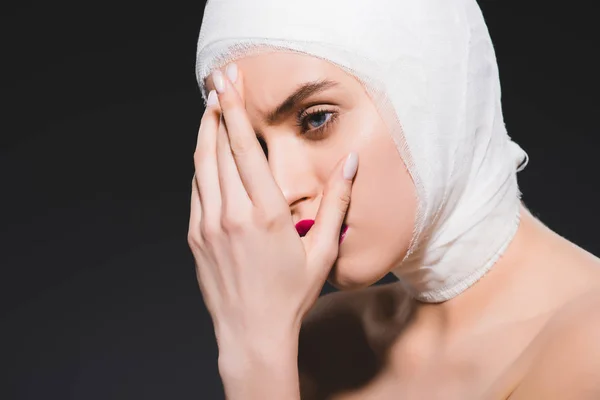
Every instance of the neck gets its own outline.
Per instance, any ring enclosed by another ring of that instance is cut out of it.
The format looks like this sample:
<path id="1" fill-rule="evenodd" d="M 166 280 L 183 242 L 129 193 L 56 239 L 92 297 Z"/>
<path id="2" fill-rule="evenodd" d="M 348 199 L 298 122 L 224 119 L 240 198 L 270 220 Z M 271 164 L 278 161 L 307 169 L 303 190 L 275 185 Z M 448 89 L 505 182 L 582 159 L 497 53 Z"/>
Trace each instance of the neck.
<path id="1" fill-rule="evenodd" d="M 441 334 L 483 331 L 502 324 L 527 320 L 545 315 L 564 302 L 568 294 L 556 296 L 556 285 L 564 285 L 564 280 L 574 275 L 569 268 L 565 268 L 566 261 L 581 258 L 592 259 L 588 253 L 572 244 L 552 231 L 535 218 L 525 207 L 521 206 L 521 219 L 516 234 L 505 252 L 483 278 L 459 295 L 447 301 L 439 303 L 418 303 L 415 312 L 415 323 L 429 326 Z M 585 285 L 585 282 L 580 282 L 573 287 L 573 292 L 577 291 L 578 285 Z"/>

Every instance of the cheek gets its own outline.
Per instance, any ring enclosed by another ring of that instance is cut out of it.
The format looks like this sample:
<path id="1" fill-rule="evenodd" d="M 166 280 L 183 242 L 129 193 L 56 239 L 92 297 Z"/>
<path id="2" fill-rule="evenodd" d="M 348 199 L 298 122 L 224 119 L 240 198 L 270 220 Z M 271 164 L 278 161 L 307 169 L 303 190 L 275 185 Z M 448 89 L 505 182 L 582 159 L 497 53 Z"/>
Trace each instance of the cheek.
<path id="1" fill-rule="evenodd" d="M 352 230 L 342 244 L 338 258 L 330 277 L 330 282 L 340 289 L 364 287 L 374 283 L 383 277 L 401 262 L 407 251 L 412 235 L 417 205 L 414 184 L 401 159 L 393 141 L 385 129 L 380 126 L 378 131 L 359 151 L 359 169 L 353 187 L 350 208 L 348 212 L 347 221 Z"/>

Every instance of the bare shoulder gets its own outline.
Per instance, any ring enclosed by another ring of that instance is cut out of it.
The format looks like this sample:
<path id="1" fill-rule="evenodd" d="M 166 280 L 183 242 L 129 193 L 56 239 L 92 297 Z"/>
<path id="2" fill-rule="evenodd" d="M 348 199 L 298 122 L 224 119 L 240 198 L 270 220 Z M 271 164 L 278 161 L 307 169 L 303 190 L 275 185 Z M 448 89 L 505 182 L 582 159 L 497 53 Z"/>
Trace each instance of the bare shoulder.
<path id="1" fill-rule="evenodd" d="M 550 400 L 555 399 L 576 399 L 581 400 L 590 399 L 600 399 L 600 289 L 595 289 L 578 297 L 562 307 L 548 323 L 537 338 L 537 350 L 535 355 L 532 359 L 531 367 L 510 397 L 511 400 L 516 400 L 537 398 Z"/>
<path id="2" fill-rule="evenodd" d="M 300 334 L 299 353 L 299 367 L 302 399 L 328 398 L 336 394 L 355 390 L 364 386 L 377 376 L 382 367 L 385 339 L 379 332 L 390 332 L 390 329 L 381 329 L 382 324 L 388 326 L 389 317 L 408 308 L 403 304 L 408 300 L 406 294 L 392 284 L 367 288 L 362 290 L 332 293 L 321 297 L 304 320 Z"/>

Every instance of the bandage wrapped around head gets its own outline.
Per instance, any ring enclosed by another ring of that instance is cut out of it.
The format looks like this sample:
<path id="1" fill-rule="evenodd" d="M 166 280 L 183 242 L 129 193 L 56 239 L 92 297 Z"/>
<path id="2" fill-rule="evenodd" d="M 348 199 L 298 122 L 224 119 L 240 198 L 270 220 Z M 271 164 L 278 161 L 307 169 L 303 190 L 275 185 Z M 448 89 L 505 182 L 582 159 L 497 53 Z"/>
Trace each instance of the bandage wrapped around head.
<path id="1" fill-rule="evenodd" d="M 387 125 L 415 185 L 418 201 L 413 237 L 406 257 L 393 271 L 418 300 L 428 302 L 445 301 L 461 293 L 483 276 L 505 250 L 517 230 L 520 213 L 520 195 L 515 174 L 527 162 L 527 154 L 507 134 L 502 115 L 500 86 L 495 53 L 484 19 L 475 0 L 305 0 L 209 0 L 206 6 L 197 47 L 196 76 L 205 100 L 207 95 L 203 81 L 212 71 L 238 58 L 267 51 L 292 51 L 311 55 L 329 61 L 353 75 L 363 84 Z"/>

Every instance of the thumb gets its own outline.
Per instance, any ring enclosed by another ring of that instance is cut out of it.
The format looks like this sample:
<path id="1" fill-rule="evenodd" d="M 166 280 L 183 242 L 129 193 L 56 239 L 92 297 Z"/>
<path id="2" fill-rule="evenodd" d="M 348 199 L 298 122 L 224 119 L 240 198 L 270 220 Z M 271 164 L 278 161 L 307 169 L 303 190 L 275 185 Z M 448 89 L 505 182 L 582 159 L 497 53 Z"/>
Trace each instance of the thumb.
<path id="1" fill-rule="evenodd" d="M 352 152 L 344 159 L 340 160 L 334 169 L 323 196 L 319 209 L 315 218 L 315 223 L 306 236 L 310 244 L 310 252 L 309 256 L 312 264 L 317 264 L 316 268 L 324 267 L 323 262 L 330 268 L 337 257 L 339 248 L 339 238 L 342 224 L 349 206 L 353 181 L 357 171 L 358 165 L 358 153 Z"/>

